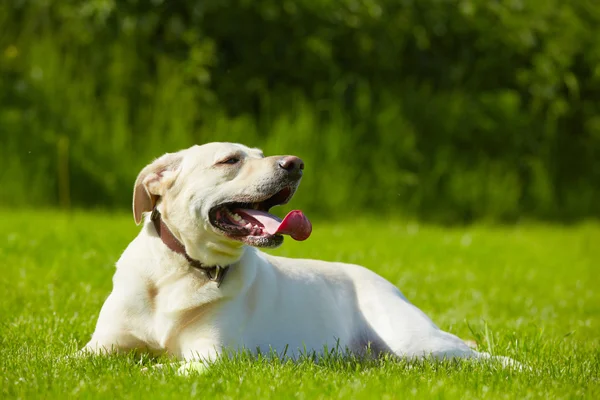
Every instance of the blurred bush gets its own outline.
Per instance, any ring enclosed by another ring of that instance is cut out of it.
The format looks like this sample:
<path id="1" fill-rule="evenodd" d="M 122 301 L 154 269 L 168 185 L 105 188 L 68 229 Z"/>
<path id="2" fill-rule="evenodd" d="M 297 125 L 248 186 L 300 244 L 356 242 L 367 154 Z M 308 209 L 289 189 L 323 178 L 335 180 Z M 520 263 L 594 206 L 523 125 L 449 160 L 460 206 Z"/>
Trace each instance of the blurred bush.
<path id="1" fill-rule="evenodd" d="M 155 156 L 197 143 L 220 140 L 237 141 L 263 148 L 267 154 L 294 153 L 307 161 L 306 177 L 294 205 L 324 216 L 362 212 L 414 214 L 441 223 L 482 219 L 509 221 L 523 216 L 563 220 L 600 215 L 600 3 L 593 0 L 509 0 L 206 0 L 202 1 L 78 0 L 5 0 L 0 5 L 0 202 L 3 206 L 128 207 L 135 174 Z"/>

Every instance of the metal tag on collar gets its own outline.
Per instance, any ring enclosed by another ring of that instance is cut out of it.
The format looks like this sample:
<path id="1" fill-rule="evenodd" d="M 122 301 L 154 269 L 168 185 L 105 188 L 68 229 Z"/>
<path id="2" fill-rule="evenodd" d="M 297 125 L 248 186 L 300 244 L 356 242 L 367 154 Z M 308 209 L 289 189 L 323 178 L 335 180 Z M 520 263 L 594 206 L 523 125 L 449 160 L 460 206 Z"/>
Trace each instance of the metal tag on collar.
<path id="1" fill-rule="evenodd" d="M 211 271 L 207 269 L 207 274 L 210 281 L 212 281 L 216 282 L 218 288 L 219 287 L 220 287 L 223 281 L 225 275 L 228 269 L 228 267 L 216 266 L 214 268 L 214 275 L 211 275 Z"/>

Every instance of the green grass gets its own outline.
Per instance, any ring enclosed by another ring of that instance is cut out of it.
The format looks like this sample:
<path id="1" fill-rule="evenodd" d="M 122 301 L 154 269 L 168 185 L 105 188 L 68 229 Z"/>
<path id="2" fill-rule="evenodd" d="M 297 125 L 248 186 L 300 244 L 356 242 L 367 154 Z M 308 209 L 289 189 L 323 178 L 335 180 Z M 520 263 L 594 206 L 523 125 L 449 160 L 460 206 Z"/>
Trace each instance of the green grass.
<path id="1" fill-rule="evenodd" d="M 3 296 L 0 306 L 0 396 L 8 398 L 63 398 L 67 397 L 116 398 L 187 398 L 192 396 L 238 398 L 399 398 L 412 397 L 461 398 L 600 398 L 600 295 L 598 273 L 600 258 L 600 224 L 588 223 L 569 227 L 537 224 L 505 227 L 476 226 L 460 228 L 425 226 L 400 220 L 387 221 L 368 219 L 331 223 L 314 221 L 314 237 L 300 244 L 289 240 L 273 253 L 293 257 L 306 257 L 357 263 L 370 267 L 401 288 L 404 294 L 443 328 L 467 339 L 476 339 L 481 347 L 496 354 L 508 355 L 533 367 L 531 371 L 518 372 L 499 370 L 493 366 L 468 363 L 419 363 L 411 365 L 393 360 L 362 361 L 335 357 L 318 364 L 307 361 L 285 363 L 242 356 L 219 363 L 202 376 L 178 377 L 171 370 L 142 373 L 142 365 L 152 365 L 156 360 L 128 355 L 101 358 L 63 359 L 90 339 L 101 304 L 109 293 L 115 260 L 138 231 L 130 216 L 99 213 L 14 212 L 0 211 L 0 289 Z"/>

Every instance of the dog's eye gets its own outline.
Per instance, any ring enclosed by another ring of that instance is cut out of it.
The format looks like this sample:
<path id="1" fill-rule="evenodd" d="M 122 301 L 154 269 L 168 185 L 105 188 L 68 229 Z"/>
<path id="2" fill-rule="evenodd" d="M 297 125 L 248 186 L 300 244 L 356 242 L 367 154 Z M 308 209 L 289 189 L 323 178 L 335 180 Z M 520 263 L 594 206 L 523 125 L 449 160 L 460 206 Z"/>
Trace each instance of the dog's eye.
<path id="1" fill-rule="evenodd" d="M 234 156 L 230 157 L 218 162 L 218 164 L 229 164 L 234 165 L 232 164 L 237 164 L 240 160 L 238 157 Z"/>

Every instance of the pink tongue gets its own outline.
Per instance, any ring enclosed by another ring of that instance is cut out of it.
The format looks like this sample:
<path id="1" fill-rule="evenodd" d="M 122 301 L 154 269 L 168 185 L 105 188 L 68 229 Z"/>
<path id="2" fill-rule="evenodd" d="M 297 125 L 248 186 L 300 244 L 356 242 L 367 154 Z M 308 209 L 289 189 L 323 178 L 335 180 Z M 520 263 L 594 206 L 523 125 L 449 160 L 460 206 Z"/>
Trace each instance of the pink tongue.
<path id="1" fill-rule="evenodd" d="M 259 222 L 264 226 L 264 230 L 271 234 L 285 234 L 289 235 L 294 239 L 300 241 L 306 240 L 310 235 L 312 231 L 312 225 L 302 211 L 298 210 L 291 211 L 281 220 L 277 217 L 266 212 L 252 209 L 240 209 L 235 211 L 236 213 L 250 216 Z"/>

